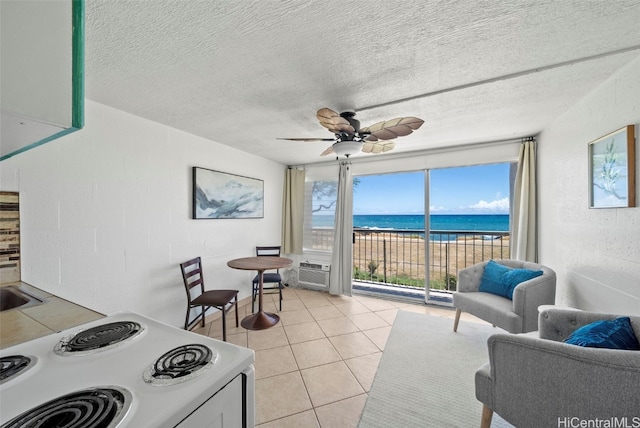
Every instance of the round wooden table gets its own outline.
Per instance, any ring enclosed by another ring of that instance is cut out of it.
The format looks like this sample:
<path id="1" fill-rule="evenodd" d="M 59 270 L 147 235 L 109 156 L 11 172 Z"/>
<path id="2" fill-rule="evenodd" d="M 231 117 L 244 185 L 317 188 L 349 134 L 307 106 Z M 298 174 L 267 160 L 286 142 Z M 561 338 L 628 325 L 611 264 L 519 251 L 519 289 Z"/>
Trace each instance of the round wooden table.
<path id="1" fill-rule="evenodd" d="M 279 315 L 263 311 L 263 277 L 265 270 L 284 268 L 291 265 L 293 261 L 287 258 L 272 256 L 255 256 L 251 257 L 240 258 L 228 261 L 227 264 L 231 268 L 243 270 L 254 270 L 258 271 L 259 279 L 259 290 L 258 297 L 259 301 L 257 313 L 249 315 L 242 320 L 241 324 L 245 329 L 252 330 L 260 330 L 270 328 L 279 322 Z"/>

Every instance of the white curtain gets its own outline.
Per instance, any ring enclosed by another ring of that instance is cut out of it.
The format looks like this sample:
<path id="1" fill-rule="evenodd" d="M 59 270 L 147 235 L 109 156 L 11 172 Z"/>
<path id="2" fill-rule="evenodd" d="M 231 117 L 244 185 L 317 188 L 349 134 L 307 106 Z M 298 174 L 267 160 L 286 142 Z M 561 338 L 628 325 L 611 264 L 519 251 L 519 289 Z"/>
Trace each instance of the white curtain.
<path id="1" fill-rule="evenodd" d="M 537 218 L 536 195 L 536 142 L 531 138 L 522 143 L 520 148 L 518 166 L 514 188 L 514 200 L 512 216 L 511 245 L 511 259 L 537 262 Z"/>
<path id="2" fill-rule="evenodd" d="M 284 187 L 283 208 L 282 235 L 282 239 L 283 253 L 294 254 L 302 254 L 303 248 L 304 199 L 305 177 L 305 173 L 304 169 L 300 169 L 288 168 L 286 171 Z"/>
<path id="3" fill-rule="evenodd" d="M 352 289 L 352 236 L 353 220 L 352 216 L 353 206 L 353 183 L 351 165 L 350 161 L 344 161 L 340 163 L 337 200 L 335 213 L 334 232 L 334 237 L 329 290 L 330 294 L 338 294 L 351 295 Z"/>

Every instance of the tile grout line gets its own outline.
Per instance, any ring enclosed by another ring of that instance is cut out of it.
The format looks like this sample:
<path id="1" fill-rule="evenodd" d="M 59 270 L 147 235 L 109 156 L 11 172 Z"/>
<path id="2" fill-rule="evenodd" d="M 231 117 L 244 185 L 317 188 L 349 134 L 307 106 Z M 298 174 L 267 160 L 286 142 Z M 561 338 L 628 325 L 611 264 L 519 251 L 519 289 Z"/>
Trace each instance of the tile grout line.
<path id="1" fill-rule="evenodd" d="M 304 389 L 311 408 L 289 414 L 267 421 L 262 422 L 259 426 L 271 424 L 312 410 L 317 424 L 322 428 L 321 420 L 318 409 L 361 396 L 368 397 L 369 393 L 363 384 L 346 361 L 384 352 L 384 346 L 388 337 L 388 333 L 382 348 L 366 333 L 373 330 L 393 327 L 395 316 L 391 322 L 387 321 L 390 315 L 382 316 L 378 312 L 393 311 L 397 312 L 407 306 L 411 307 L 426 306 L 409 302 L 405 304 L 386 307 L 375 300 L 386 301 L 386 299 L 378 299 L 374 297 L 351 296 L 347 299 L 341 298 L 326 298 L 321 291 L 308 290 L 298 293 L 298 289 L 290 289 L 288 293 L 283 293 L 283 308 L 287 299 L 299 301 L 302 307 L 298 309 L 276 311 L 280 314 L 295 311 L 303 311 L 310 315 L 310 320 L 287 325 L 281 321 L 281 325 L 288 350 L 292 355 L 295 366 L 292 370 L 258 379 L 262 381 L 286 374 L 297 373 Z M 309 394 L 308 386 L 302 373 L 303 371 L 317 368 L 340 362 L 345 366 L 362 391 L 352 396 L 346 397 L 317 406 L 315 406 Z M 299 359 L 293 350 L 293 346 L 318 340 L 326 340 L 337 355 L 338 360 L 312 366 L 301 369 L 299 363 Z M 360 332 L 377 351 L 371 352 L 345 359 L 331 339 Z M 315 339 L 303 339 L 295 343 L 291 343 L 292 338 L 288 328 L 305 323 L 312 324 L 323 336 Z M 355 331 L 348 331 L 330 335 L 319 323 L 333 319 L 344 319 L 355 327 Z M 351 317 L 374 314 L 384 325 L 368 328 L 366 323 L 360 323 L 362 327 L 355 323 Z M 342 315 L 334 317 L 318 319 L 325 312 L 324 308 L 331 308 L 336 310 Z M 285 345 L 274 346 L 262 349 L 256 350 L 249 346 L 249 331 L 244 331 L 244 337 L 247 347 L 255 352 L 278 348 Z M 361 305 L 365 311 L 353 313 L 347 313 L 350 304 Z M 213 320 L 209 326 L 209 333 L 214 331 L 213 324 L 217 320 Z M 447 315 L 435 310 L 437 316 L 447 317 Z M 340 304 L 344 308 L 338 308 Z M 256 395 L 256 400 L 260 399 Z"/>

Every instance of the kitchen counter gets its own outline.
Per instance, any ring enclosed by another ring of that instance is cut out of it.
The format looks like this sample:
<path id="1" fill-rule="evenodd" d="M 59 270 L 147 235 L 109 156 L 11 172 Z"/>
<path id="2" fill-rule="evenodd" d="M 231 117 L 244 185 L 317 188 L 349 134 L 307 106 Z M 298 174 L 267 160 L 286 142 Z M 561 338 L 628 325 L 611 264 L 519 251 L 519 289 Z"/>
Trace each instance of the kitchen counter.
<path id="1" fill-rule="evenodd" d="M 27 307 L 23 309 L 18 308 L 0 312 L 0 350 L 24 342 L 98 319 L 104 317 L 104 315 L 51 294 L 23 282 L 1 284 L 1 287 L 12 285 L 47 301 L 41 304 Z"/>

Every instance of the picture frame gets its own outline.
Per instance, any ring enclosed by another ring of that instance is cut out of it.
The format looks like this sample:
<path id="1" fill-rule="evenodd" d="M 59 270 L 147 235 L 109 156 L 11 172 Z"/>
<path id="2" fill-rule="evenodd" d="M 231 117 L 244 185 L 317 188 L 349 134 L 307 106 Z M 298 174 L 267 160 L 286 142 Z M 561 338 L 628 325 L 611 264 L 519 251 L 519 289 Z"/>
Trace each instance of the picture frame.
<path id="1" fill-rule="evenodd" d="M 589 208 L 613 208 L 636 207 L 636 174 L 635 125 L 628 125 L 589 143 Z"/>
<path id="2" fill-rule="evenodd" d="M 192 167 L 192 219 L 247 219 L 264 217 L 264 181 L 262 180 L 199 167 Z"/>

